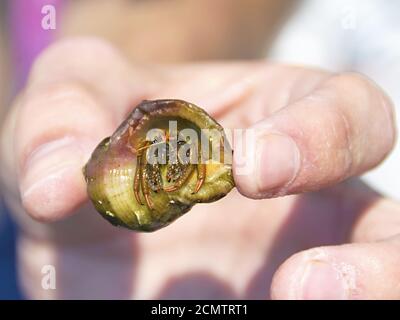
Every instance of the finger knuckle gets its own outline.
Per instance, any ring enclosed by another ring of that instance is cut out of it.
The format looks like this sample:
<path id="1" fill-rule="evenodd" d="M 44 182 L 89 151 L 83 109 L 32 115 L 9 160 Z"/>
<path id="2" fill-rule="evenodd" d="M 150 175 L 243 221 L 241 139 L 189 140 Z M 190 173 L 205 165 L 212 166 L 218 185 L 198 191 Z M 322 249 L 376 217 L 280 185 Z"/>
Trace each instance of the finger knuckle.
<path id="1" fill-rule="evenodd" d="M 25 92 L 21 108 L 25 113 L 29 113 L 30 115 L 39 113 L 46 110 L 52 110 L 57 111 L 61 105 L 69 104 L 71 108 L 75 105 L 83 105 L 87 108 L 93 105 L 93 96 L 89 91 L 84 84 L 77 81 L 64 81 L 60 82 L 50 83 L 43 86 L 30 88 Z"/>
<path id="2" fill-rule="evenodd" d="M 363 133 L 377 136 L 378 135 L 382 137 L 379 144 L 374 147 L 379 150 L 379 154 L 383 157 L 387 155 L 392 149 L 396 140 L 396 128 L 393 104 L 390 99 L 380 87 L 367 77 L 361 74 L 353 72 L 348 72 L 334 76 L 328 84 L 334 87 L 337 91 L 341 92 L 341 96 L 334 99 L 343 114 L 352 114 L 350 123 L 354 123 L 358 124 L 357 133 L 362 134 Z M 357 121 L 356 117 L 361 119 Z M 374 130 L 371 128 L 379 128 Z M 351 110 L 348 109 L 351 105 Z"/>
<path id="3" fill-rule="evenodd" d="M 40 78 L 43 73 L 50 73 L 56 76 L 60 72 L 81 72 L 93 65 L 94 62 L 103 61 L 111 61 L 119 55 L 119 53 L 112 44 L 105 40 L 94 37 L 72 37 L 57 41 L 45 49 L 36 59 L 31 69 L 31 78 Z"/>

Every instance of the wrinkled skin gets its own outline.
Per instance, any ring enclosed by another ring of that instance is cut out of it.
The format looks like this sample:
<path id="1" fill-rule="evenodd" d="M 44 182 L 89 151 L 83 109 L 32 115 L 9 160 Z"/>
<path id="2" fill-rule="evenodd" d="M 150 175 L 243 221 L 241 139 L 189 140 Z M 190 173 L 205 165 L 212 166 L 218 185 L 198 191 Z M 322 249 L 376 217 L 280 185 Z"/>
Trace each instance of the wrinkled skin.
<path id="1" fill-rule="evenodd" d="M 358 74 L 332 75 L 323 71 L 273 65 L 263 62 L 152 67 L 129 64 L 108 44 L 93 39 L 77 39 L 59 43 L 49 48 L 37 61 L 26 89 L 13 105 L 2 134 L 2 175 L 7 202 L 22 227 L 18 250 L 21 283 L 29 298 L 353 298 L 400 298 L 399 281 L 400 246 L 399 241 L 400 217 L 398 204 L 379 195 L 354 178 L 382 161 L 392 148 L 395 136 L 390 102 L 378 87 Z M 246 158 L 255 158 L 264 165 L 245 175 L 238 175 L 238 159 L 234 157 L 234 175 L 238 189 L 216 203 L 199 205 L 171 226 L 151 234 L 139 234 L 112 227 L 99 216 L 88 202 L 81 169 L 93 149 L 102 138 L 111 134 L 127 113 L 129 106 L 143 99 L 165 98 L 178 97 L 201 105 L 226 128 L 244 128 L 255 125 L 259 130 L 259 146 L 267 146 L 268 153 L 246 154 Z M 41 269 L 44 264 L 53 264 L 57 272 L 57 290 L 43 290 Z M 295 140 L 297 151 L 294 158 L 291 148 L 275 135 Z M 108 81 L 99 81 L 106 74 Z"/>

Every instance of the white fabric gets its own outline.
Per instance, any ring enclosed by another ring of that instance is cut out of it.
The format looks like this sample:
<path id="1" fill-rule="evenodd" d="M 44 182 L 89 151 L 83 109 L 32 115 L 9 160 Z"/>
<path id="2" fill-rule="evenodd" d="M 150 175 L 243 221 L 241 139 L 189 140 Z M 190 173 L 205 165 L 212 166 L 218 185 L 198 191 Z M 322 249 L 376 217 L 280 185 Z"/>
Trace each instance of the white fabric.
<path id="1" fill-rule="evenodd" d="M 386 0 L 338 0 L 334 1 L 322 0 L 305 0 L 287 22 L 268 55 L 271 60 L 288 63 L 303 64 L 320 67 L 333 71 L 356 71 L 365 74 L 381 86 L 388 94 L 394 102 L 398 113 L 400 106 L 400 1 Z M 387 195 L 400 199 L 400 143 L 397 142 L 394 152 L 376 169 L 364 175 L 363 179 L 376 189 Z M 397 115 L 397 124 L 400 129 L 400 119 Z"/>

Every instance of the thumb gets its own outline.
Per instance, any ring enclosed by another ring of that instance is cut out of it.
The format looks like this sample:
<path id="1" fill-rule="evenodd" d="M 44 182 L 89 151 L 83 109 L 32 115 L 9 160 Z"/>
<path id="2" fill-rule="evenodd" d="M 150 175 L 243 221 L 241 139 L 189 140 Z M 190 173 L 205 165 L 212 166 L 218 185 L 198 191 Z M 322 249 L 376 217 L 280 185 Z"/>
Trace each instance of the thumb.
<path id="1" fill-rule="evenodd" d="M 400 237 L 397 236 L 381 242 L 364 244 L 351 244 L 336 246 L 315 248 L 296 254 L 288 259 L 278 270 L 273 279 L 271 289 L 271 298 L 276 299 L 400 299 L 400 289 L 398 285 L 400 279 L 400 271 L 398 267 L 400 260 Z"/>

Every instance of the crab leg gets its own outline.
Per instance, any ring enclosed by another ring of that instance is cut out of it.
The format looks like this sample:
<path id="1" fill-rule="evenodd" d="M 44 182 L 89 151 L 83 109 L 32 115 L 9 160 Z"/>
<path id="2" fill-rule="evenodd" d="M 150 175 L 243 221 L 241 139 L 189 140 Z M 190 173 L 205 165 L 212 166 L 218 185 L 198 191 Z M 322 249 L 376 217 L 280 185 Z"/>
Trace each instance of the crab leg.
<path id="1" fill-rule="evenodd" d="M 142 147 L 136 150 L 137 163 L 136 168 L 134 179 L 134 193 L 136 200 L 139 204 L 143 205 L 143 202 L 141 201 L 140 194 L 140 185 L 142 173 L 142 159 L 143 150 L 144 150 L 148 147 L 149 143 L 150 142 L 145 142 Z"/>
<path id="2" fill-rule="evenodd" d="M 196 167 L 197 171 L 197 181 L 194 192 L 193 191 L 194 194 L 198 192 L 202 186 L 205 180 L 206 174 L 206 169 L 205 158 L 204 160 L 200 148 L 199 152 L 198 163 Z"/>
<path id="3" fill-rule="evenodd" d="M 154 208 L 153 202 L 151 201 L 150 194 L 150 189 L 147 180 L 146 180 L 148 175 L 146 167 L 147 167 L 146 152 L 145 152 L 141 154 L 141 161 L 140 159 L 141 164 L 143 164 L 141 172 L 141 185 L 143 194 L 145 198 L 146 203 L 149 208 L 152 209 Z"/>
<path id="4" fill-rule="evenodd" d="M 167 192 L 172 192 L 177 190 L 182 187 L 182 186 L 190 176 L 192 173 L 194 168 L 193 165 L 188 165 L 182 176 L 172 185 L 165 187 L 164 186 L 164 191 Z"/>
<path id="5" fill-rule="evenodd" d="M 221 163 L 224 163 L 225 159 L 224 157 L 225 153 L 224 155 L 225 149 L 223 148 L 225 148 L 224 144 L 225 142 L 223 134 L 220 139 L 220 159 Z"/>
<path id="6" fill-rule="evenodd" d="M 142 173 L 141 166 L 141 161 L 142 153 L 138 153 L 137 156 L 137 163 L 134 180 L 134 194 L 137 202 L 141 205 L 143 205 L 142 200 L 141 202 L 139 191 L 140 193 L 140 181 Z"/>
<path id="7" fill-rule="evenodd" d="M 197 175 L 198 179 L 196 185 L 194 193 L 196 193 L 199 191 L 203 184 L 205 180 L 206 174 L 206 165 L 202 163 L 199 163 L 197 166 Z"/>

